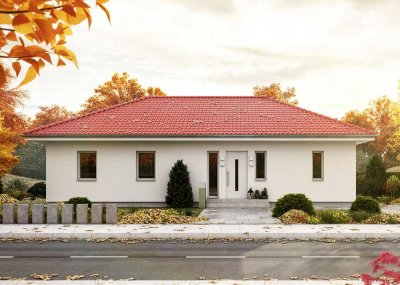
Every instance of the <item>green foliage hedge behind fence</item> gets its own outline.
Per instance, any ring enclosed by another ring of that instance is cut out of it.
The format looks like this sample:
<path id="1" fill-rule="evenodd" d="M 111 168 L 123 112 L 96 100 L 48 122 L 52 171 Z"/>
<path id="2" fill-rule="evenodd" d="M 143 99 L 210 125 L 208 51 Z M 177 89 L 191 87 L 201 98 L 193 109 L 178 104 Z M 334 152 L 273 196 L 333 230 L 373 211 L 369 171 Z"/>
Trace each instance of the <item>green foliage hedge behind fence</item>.
<path id="1" fill-rule="evenodd" d="M 43 180 L 47 179 L 46 178 L 46 150 L 44 145 L 40 143 L 34 142 L 27 142 L 26 144 L 18 147 L 15 152 L 19 159 L 19 163 L 12 169 L 11 173 L 16 175 Z"/>

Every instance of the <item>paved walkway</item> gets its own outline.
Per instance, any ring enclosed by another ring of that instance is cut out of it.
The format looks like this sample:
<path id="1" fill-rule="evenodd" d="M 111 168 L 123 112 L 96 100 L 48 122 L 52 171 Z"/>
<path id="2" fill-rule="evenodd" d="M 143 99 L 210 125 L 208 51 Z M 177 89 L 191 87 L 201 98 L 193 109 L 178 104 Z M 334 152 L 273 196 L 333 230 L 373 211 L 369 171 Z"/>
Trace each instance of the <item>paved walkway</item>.
<path id="1" fill-rule="evenodd" d="M 281 225 L 277 224 L 259 225 L 197 225 L 193 224 L 173 225 L 140 225 L 137 224 L 133 225 L 21 225 L 0 225 L 0 239 L 70 239 L 72 238 L 81 239 L 173 239 L 244 239 L 351 239 L 382 238 L 390 240 L 400 239 L 400 225 L 364 225 L 352 224 L 330 225 Z"/>
<path id="2" fill-rule="evenodd" d="M 207 208 L 203 210 L 200 216 L 209 218 L 208 224 L 246 224 L 250 225 L 261 224 L 280 224 L 281 222 L 276 218 L 272 218 L 271 208 Z"/>

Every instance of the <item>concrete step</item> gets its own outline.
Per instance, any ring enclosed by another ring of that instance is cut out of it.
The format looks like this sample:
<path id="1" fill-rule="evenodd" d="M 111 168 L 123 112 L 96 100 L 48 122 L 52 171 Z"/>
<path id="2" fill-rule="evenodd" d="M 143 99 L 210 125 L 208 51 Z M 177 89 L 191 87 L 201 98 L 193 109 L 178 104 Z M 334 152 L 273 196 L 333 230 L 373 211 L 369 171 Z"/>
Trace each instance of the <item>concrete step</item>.
<path id="1" fill-rule="evenodd" d="M 270 207 L 269 200 L 267 199 L 207 199 L 206 202 L 206 207 L 209 208 L 236 208 L 234 207 L 241 208 L 268 208 Z"/>

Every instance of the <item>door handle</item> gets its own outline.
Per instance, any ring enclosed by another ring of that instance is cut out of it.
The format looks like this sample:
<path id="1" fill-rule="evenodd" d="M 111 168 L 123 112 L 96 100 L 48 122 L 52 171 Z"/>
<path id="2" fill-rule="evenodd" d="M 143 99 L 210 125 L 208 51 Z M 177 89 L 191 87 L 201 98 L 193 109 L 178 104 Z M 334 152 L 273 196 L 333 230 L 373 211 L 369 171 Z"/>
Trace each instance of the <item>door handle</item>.
<path id="1" fill-rule="evenodd" d="M 226 185 L 229 186 L 229 171 L 226 171 Z"/>

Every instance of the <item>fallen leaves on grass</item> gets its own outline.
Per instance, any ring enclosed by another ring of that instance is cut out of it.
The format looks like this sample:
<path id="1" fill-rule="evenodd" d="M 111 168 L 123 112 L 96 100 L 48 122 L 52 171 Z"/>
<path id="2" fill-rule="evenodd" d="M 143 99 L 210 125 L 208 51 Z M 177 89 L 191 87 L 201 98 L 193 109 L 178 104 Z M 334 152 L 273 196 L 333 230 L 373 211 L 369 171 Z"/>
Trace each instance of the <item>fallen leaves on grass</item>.
<path id="1" fill-rule="evenodd" d="M 199 222 L 208 220 L 204 217 L 195 217 L 183 215 L 177 211 L 173 209 L 142 209 L 130 214 L 126 214 L 122 216 L 119 222 L 121 224 L 187 224 Z"/>
<path id="2" fill-rule="evenodd" d="M 382 213 L 373 216 L 367 219 L 362 222 L 364 224 L 400 224 L 400 214 L 388 214 Z"/>

